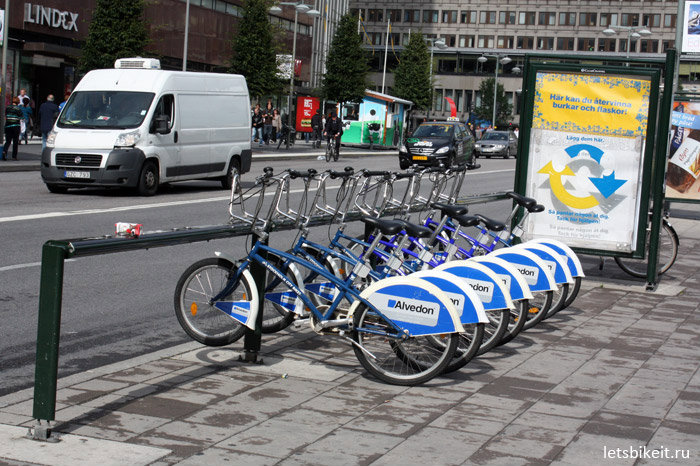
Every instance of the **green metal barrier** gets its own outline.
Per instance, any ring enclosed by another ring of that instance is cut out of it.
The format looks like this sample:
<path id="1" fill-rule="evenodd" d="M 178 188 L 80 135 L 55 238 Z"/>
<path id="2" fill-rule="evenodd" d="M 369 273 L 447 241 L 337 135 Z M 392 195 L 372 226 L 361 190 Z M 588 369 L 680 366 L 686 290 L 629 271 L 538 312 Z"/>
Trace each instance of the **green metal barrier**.
<path id="1" fill-rule="evenodd" d="M 42 257 L 34 389 L 33 418 L 39 422 L 34 429 L 34 439 L 47 440 L 50 436 L 50 428 L 42 425 L 41 421 L 54 421 L 55 416 L 60 328 L 61 320 L 64 261 L 69 258 L 114 253 L 220 239 L 251 234 L 250 226 L 245 224 L 176 229 L 171 231 L 147 233 L 137 238 L 112 237 L 87 238 L 68 240 L 50 240 L 43 245 Z M 261 347 L 261 322 L 263 313 L 261 309 L 255 331 L 247 329 L 244 340 L 245 362 L 256 362 L 258 353 Z M 457 200 L 458 203 L 467 205 L 508 199 L 504 193 L 496 193 Z M 309 227 L 327 225 L 334 218 L 330 215 L 320 215 L 311 219 Z M 286 220 L 275 224 L 273 230 L 294 229 L 294 222 Z M 346 221 L 357 221 L 363 216 L 359 213 L 349 213 L 346 217 Z M 409 209 L 414 212 L 425 210 L 430 206 L 424 205 L 417 205 Z M 392 215 L 401 212 L 396 208 L 385 211 L 384 215 Z M 256 268 L 251 273 L 262 274 L 263 279 L 259 283 L 264 281 L 264 269 Z"/>

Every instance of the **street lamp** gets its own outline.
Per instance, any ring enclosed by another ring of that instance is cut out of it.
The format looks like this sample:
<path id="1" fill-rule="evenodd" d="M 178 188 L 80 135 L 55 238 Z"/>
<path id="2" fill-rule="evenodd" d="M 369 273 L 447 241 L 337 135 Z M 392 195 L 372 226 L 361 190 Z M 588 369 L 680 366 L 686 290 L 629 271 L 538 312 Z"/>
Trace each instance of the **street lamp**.
<path id="1" fill-rule="evenodd" d="M 430 106 L 428 110 L 428 115 L 433 103 L 434 92 L 433 67 L 433 55 L 435 47 L 436 47 L 442 50 L 448 48 L 443 38 L 425 38 L 425 41 L 430 43 L 430 67 L 429 71 L 431 92 L 431 102 Z"/>
<path id="2" fill-rule="evenodd" d="M 283 5 L 294 6 L 294 22 L 293 35 L 292 54 L 290 72 L 290 87 L 288 99 L 288 128 L 291 130 L 292 125 L 291 120 L 291 109 L 293 96 L 296 46 L 298 21 L 298 14 L 303 13 L 313 18 L 316 18 L 320 16 L 320 12 L 314 9 L 302 2 L 278 2 L 278 4 L 270 8 L 268 12 L 275 14 L 279 14 L 282 12 L 282 8 L 277 5 Z M 288 144 L 289 137 L 287 137 L 287 142 Z"/>
<path id="3" fill-rule="evenodd" d="M 493 107 L 492 124 L 494 129 L 496 129 L 496 122 L 497 100 L 497 87 L 498 81 L 499 63 L 503 65 L 510 63 L 513 60 L 507 56 L 495 55 L 489 55 L 483 54 L 477 58 L 478 62 L 483 64 L 487 61 L 489 57 L 496 59 L 496 65 L 494 81 L 494 96 Z M 520 70 L 518 67 L 518 73 Z"/>
<path id="4" fill-rule="evenodd" d="M 644 27 L 636 26 L 611 26 L 601 32 L 608 36 L 611 36 L 617 34 L 617 30 L 623 31 L 627 31 L 628 37 L 627 41 L 626 54 L 626 58 L 629 59 L 630 57 L 631 41 L 632 37 L 636 40 L 643 36 L 649 36 L 653 33 Z"/>

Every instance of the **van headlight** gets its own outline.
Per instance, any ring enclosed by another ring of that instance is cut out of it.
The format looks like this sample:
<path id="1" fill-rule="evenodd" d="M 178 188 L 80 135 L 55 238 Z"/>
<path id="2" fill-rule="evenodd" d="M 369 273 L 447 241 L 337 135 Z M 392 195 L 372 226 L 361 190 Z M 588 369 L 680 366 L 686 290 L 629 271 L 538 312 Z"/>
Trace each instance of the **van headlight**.
<path id="1" fill-rule="evenodd" d="M 48 133 L 46 140 L 46 147 L 54 148 L 55 144 L 56 132 L 52 130 Z"/>
<path id="2" fill-rule="evenodd" d="M 114 144 L 115 148 L 119 148 L 134 147 L 140 138 L 140 131 L 131 131 L 133 132 L 123 133 L 118 136 Z"/>
<path id="3" fill-rule="evenodd" d="M 442 154 L 447 153 L 450 149 L 450 147 L 449 146 L 445 146 L 435 151 L 435 154 Z"/>

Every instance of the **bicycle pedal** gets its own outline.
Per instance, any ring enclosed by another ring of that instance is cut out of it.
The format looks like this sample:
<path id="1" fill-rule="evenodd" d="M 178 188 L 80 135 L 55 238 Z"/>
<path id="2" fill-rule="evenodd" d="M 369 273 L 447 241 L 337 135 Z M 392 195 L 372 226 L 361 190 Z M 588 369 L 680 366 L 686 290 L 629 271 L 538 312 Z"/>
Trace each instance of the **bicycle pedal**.
<path id="1" fill-rule="evenodd" d="M 301 328 L 306 326 L 310 320 L 309 318 L 303 318 L 299 319 L 294 319 L 293 324 L 294 329 L 301 329 Z"/>

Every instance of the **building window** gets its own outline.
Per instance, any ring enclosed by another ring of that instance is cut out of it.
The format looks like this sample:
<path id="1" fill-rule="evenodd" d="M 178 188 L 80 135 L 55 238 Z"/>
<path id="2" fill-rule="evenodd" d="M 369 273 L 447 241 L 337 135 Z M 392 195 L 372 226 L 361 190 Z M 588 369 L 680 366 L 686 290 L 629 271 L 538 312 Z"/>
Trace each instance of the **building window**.
<path id="1" fill-rule="evenodd" d="M 350 15 L 355 18 L 360 17 L 363 19 L 365 18 L 364 11 L 364 9 L 352 8 L 350 8 L 349 11 Z"/>
<path id="2" fill-rule="evenodd" d="M 401 22 L 401 10 L 399 9 L 387 9 L 386 14 L 387 14 L 387 18 L 393 23 L 397 23 Z"/>
<path id="3" fill-rule="evenodd" d="M 439 11 L 437 10 L 423 10 L 423 23 L 438 23 L 439 17 Z"/>
<path id="4" fill-rule="evenodd" d="M 612 26 L 616 26 L 618 25 L 618 21 L 617 14 L 615 13 L 601 13 L 600 16 L 600 26 L 605 27 Z"/>
<path id="5" fill-rule="evenodd" d="M 479 19 L 480 24 L 496 24 L 496 12 L 494 11 L 481 11 L 480 14 L 480 21 Z"/>
<path id="6" fill-rule="evenodd" d="M 381 9 L 369 9 L 368 12 L 368 16 L 367 21 L 370 22 L 383 22 L 383 10 Z"/>
<path id="7" fill-rule="evenodd" d="M 516 24 L 516 13 L 514 12 L 503 11 L 499 12 L 499 24 Z"/>
<path id="8" fill-rule="evenodd" d="M 536 13 L 534 12 L 520 12 L 519 15 L 519 19 L 518 24 L 523 25 L 534 25 L 536 20 Z"/>
<path id="9" fill-rule="evenodd" d="M 598 51 L 603 52 L 614 52 L 616 49 L 616 39 L 605 38 L 602 38 L 598 39 Z"/>
<path id="10" fill-rule="evenodd" d="M 505 48 L 512 49 L 514 46 L 514 37 L 512 36 L 498 36 L 497 41 L 497 48 L 502 49 L 507 49 Z"/>
<path id="11" fill-rule="evenodd" d="M 628 48 L 628 39 L 619 39 L 618 42 L 618 50 L 621 52 L 627 52 Z M 634 42 L 632 42 L 631 50 L 634 50 Z"/>
<path id="12" fill-rule="evenodd" d="M 389 42 L 392 46 L 396 46 L 400 44 L 400 33 L 390 33 L 389 38 Z"/>
<path id="13" fill-rule="evenodd" d="M 640 43 L 640 52 L 645 53 L 658 53 L 658 40 L 648 39 L 643 39 L 639 41 Z"/>
<path id="14" fill-rule="evenodd" d="M 522 37 L 522 36 L 517 38 L 517 49 L 525 49 L 529 50 L 533 49 L 534 43 L 534 38 L 532 37 Z"/>
<path id="15" fill-rule="evenodd" d="M 460 22 L 464 24 L 476 24 L 477 22 L 477 11 L 461 11 L 460 14 Z"/>
<path id="16" fill-rule="evenodd" d="M 442 111 L 443 91 L 443 89 L 436 89 L 435 88 L 433 109 L 436 111 Z"/>
<path id="17" fill-rule="evenodd" d="M 450 47 L 455 47 L 456 45 L 456 35 L 443 35 L 442 38 L 447 46 Z"/>
<path id="18" fill-rule="evenodd" d="M 664 27 L 667 28 L 675 28 L 676 26 L 676 14 L 665 14 L 664 17 Z"/>
<path id="19" fill-rule="evenodd" d="M 494 48 L 494 36 L 487 36 L 481 35 L 479 36 L 478 37 L 478 47 L 481 48 Z"/>
<path id="20" fill-rule="evenodd" d="M 558 37 L 557 40 L 557 50 L 573 51 L 574 49 L 574 38 L 572 37 Z"/>
<path id="21" fill-rule="evenodd" d="M 442 23 L 457 23 L 457 10 L 443 10 L 442 13 Z"/>
<path id="22" fill-rule="evenodd" d="M 410 34 L 406 33 L 402 35 L 402 44 L 403 46 L 407 46 L 410 41 Z"/>
<path id="23" fill-rule="evenodd" d="M 628 26 L 632 27 L 639 26 L 639 14 L 635 14 L 623 13 L 621 15 L 621 25 L 624 26 Z"/>
<path id="24" fill-rule="evenodd" d="M 539 20 L 538 24 L 541 25 L 549 25 L 553 26 L 556 25 L 556 13 L 552 12 L 540 12 L 539 15 Z"/>
<path id="25" fill-rule="evenodd" d="M 464 112 L 464 107 L 463 90 L 455 90 L 454 99 L 457 112 Z"/>
<path id="26" fill-rule="evenodd" d="M 668 49 L 674 47 L 675 41 L 676 40 L 663 40 L 662 43 L 662 52 L 664 52 L 664 53 L 668 51 Z"/>
<path id="27" fill-rule="evenodd" d="M 537 50 L 553 50 L 554 48 L 554 38 L 548 37 L 538 37 L 537 40 Z"/>
<path id="28" fill-rule="evenodd" d="M 661 21 L 661 14 L 644 14 L 642 17 L 642 26 L 654 28 L 660 27 Z"/>
<path id="29" fill-rule="evenodd" d="M 419 23 L 420 21 L 420 10 L 412 9 L 406 9 L 408 10 L 404 10 L 404 22 L 407 23 Z"/>
<path id="30" fill-rule="evenodd" d="M 475 37 L 474 35 L 460 35 L 459 38 L 459 47 L 462 48 L 472 48 L 474 47 Z"/>
<path id="31" fill-rule="evenodd" d="M 579 16 L 579 25 L 584 26 L 596 26 L 597 20 L 597 13 L 580 13 Z"/>
<path id="32" fill-rule="evenodd" d="M 560 12 L 559 15 L 559 25 L 562 26 L 569 25 L 567 26 L 572 26 L 576 25 L 576 13 L 572 12 Z"/>
<path id="33" fill-rule="evenodd" d="M 578 41 L 578 48 L 576 48 L 580 51 L 588 51 L 592 52 L 595 51 L 595 39 L 593 38 L 579 38 Z"/>

